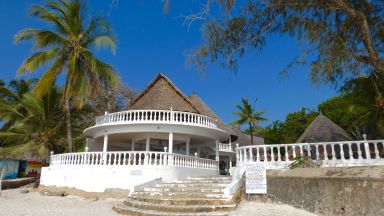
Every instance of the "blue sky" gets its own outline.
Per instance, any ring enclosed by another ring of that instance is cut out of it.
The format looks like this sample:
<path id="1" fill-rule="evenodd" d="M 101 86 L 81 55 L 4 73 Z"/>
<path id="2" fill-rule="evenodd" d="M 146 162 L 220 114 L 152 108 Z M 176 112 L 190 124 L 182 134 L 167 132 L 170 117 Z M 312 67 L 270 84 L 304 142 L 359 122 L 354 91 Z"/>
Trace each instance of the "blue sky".
<path id="1" fill-rule="evenodd" d="M 118 39 L 118 49 L 116 54 L 112 55 L 106 52 L 98 52 L 97 56 L 114 65 L 117 69 L 123 81 L 140 92 L 159 72 L 165 73 L 187 95 L 196 92 L 225 122 L 229 123 L 237 118 L 232 114 L 235 110 L 235 105 L 240 102 L 242 97 L 247 97 L 252 101 L 258 97 L 257 108 L 266 110 L 266 117 L 271 120 L 284 120 L 286 115 L 303 107 L 316 108 L 317 104 L 337 94 L 334 88 L 329 86 L 313 86 L 310 82 L 307 67 L 295 68 L 287 79 L 281 80 L 278 73 L 299 53 L 297 42 L 287 37 L 271 37 L 262 53 L 252 53 L 240 60 L 238 72 L 234 74 L 223 68 L 217 63 L 209 64 L 203 77 L 197 70 L 186 65 L 186 54 L 198 46 L 202 41 L 200 30 L 200 23 L 194 23 L 190 29 L 183 25 L 181 14 L 187 14 L 197 9 L 198 1 L 181 0 L 177 1 L 171 1 L 171 12 L 164 16 L 162 12 L 162 0 L 139 0 L 123 1 L 119 0 L 117 6 L 111 12 L 109 18 Z M 30 53 L 31 43 L 13 44 L 13 35 L 23 28 L 47 27 L 45 25 L 27 15 L 27 10 L 30 4 L 45 2 L 40 0 L 28 1 L 24 0 L 12 1 L 0 0 L 0 23 L 3 30 L 0 35 L 0 64 L 1 68 L 0 79 L 8 81 L 16 77 L 15 72 L 23 60 Z M 90 1 L 89 8 L 90 13 L 108 14 L 112 0 L 101 0 L 97 1 Z M 38 72 L 28 76 L 23 76 L 20 78 L 38 77 L 42 72 Z"/>

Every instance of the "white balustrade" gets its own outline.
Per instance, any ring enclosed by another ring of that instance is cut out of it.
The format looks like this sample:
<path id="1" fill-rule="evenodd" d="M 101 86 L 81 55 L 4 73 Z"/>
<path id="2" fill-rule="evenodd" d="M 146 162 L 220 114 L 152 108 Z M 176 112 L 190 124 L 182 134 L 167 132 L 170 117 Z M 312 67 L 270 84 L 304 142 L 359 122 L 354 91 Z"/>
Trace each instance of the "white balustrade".
<path id="1" fill-rule="evenodd" d="M 215 120 L 209 117 L 202 115 L 194 113 L 188 112 L 175 111 L 167 110 L 130 110 L 128 111 L 110 113 L 96 118 L 96 125 L 113 124 L 124 124 L 147 123 L 173 123 L 189 125 L 208 127 L 217 128 L 217 124 Z"/>
<path id="2" fill-rule="evenodd" d="M 245 146 L 236 148 L 237 162 L 237 166 L 243 166 L 249 163 L 263 163 L 268 169 L 279 168 L 287 168 L 295 159 L 298 156 L 316 161 L 323 167 L 363 166 L 376 165 L 384 165 L 384 140 L 369 140 L 365 141 L 330 142 L 318 143 L 304 143 L 269 145 L 261 145 Z"/>
<path id="3" fill-rule="evenodd" d="M 50 167 L 63 166 L 173 166 L 212 170 L 218 170 L 218 161 L 183 155 L 164 152 L 129 151 L 125 152 L 92 152 L 72 153 L 52 155 L 50 158 Z"/>

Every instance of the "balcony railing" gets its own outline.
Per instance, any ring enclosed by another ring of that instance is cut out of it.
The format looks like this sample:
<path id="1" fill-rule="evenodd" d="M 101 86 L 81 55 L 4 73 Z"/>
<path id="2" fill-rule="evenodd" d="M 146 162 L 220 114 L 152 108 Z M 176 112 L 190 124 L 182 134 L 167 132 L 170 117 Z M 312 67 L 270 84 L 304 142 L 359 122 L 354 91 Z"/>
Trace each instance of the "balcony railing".
<path id="1" fill-rule="evenodd" d="M 232 152 L 234 152 L 234 149 L 233 149 L 231 144 L 219 143 L 219 151 Z"/>
<path id="2" fill-rule="evenodd" d="M 219 151 L 224 152 L 233 152 L 233 153 L 235 152 L 234 149 L 233 149 L 231 144 L 221 143 L 219 143 Z M 216 150 L 216 146 L 214 143 L 212 146 L 211 144 L 211 148 L 214 152 Z"/>
<path id="3" fill-rule="evenodd" d="M 241 166 L 251 163 L 258 163 L 263 164 L 268 168 L 286 168 L 294 161 L 297 156 L 304 157 L 317 162 L 320 166 L 327 167 L 359 166 L 380 165 L 384 165 L 384 140 L 373 140 L 371 141 L 357 141 L 337 142 L 315 143 L 286 144 L 270 145 L 243 146 L 236 149 L 237 164 Z"/>
<path id="4" fill-rule="evenodd" d="M 167 110 L 131 110 L 129 111 L 117 112 L 104 115 L 96 118 L 96 125 L 111 124 L 122 124 L 151 123 L 174 123 L 179 124 L 199 126 L 217 128 L 217 124 L 215 120 L 209 117 L 202 115 L 188 112 L 184 112 Z"/>
<path id="5" fill-rule="evenodd" d="M 50 167 L 65 166 L 121 166 L 119 167 L 128 166 L 160 166 L 165 167 L 172 166 L 203 169 L 208 170 L 218 170 L 218 161 L 195 157 L 177 154 L 162 152 L 128 151 L 126 152 L 92 152 L 72 153 L 52 155 L 50 159 Z"/>

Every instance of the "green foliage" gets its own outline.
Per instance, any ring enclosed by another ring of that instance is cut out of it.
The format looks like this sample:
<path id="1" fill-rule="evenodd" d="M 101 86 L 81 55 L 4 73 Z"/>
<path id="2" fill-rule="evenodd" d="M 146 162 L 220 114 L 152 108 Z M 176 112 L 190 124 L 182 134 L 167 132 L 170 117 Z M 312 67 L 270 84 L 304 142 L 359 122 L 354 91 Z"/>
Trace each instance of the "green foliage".
<path id="1" fill-rule="evenodd" d="M 299 155 L 295 157 L 293 161 L 289 166 L 290 169 L 301 168 L 304 166 L 306 158 Z"/>
<path id="2" fill-rule="evenodd" d="M 0 119 L 5 123 L 0 131 L 0 142 L 3 148 L 0 151 L 0 156 L 15 157 L 23 157 L 34 158 L 40 160 L 46 159 L 49 155 L 49 151 L 62 152 L 66 149 L 61 145 L 63 142 L 62 138 L 64 133 L 63 114 L 62 116 L 59 102 L 61 94 L 57 88 L 50 89 L 48 93 L 41 98 L 35 98 L 30 91 L 25 91 L 32 88 L 32 81 L 11 81 L 9 87 L 2 86 L 1 93 L 7 92 L 7 96 L 0 99 Z M 15 86 L 20 87 L 15 89 Z"/>
<path id="3" fill-rule="evenodd" d="M 295 143 L 311 122 L 315 119 L 318 114 L 317 112 L 303 108 L 300 111 L 289 113 L 286 118 L 284 122 L 279 121 L 275 121 L 270 125 L 266 127 L 266 131 L 264 135 L 265 143 L 270 144 L 291 143 Z"/>
<path id="4" fill-rule="evenodd" d="M 216 13 L 208 18 L 203 28 L 204 42 L 191 57 L 191 60 L 200 66 L 205 64 L 207 60 L 215 61 L 223 59 L 222 63 L 232 69 L 236 69 L 238 58 L 252 51 L 260 51 L 264 48 L 268 38 L 274 35 L 289 35 L 305 45 L 302 53 L 298 56 L 287 66 L 286 71 L 294 65 L 309 64 L 311 68 L 311 77 L 314 83 L 325 82 L 334 82 L 341 80 L 359 77 L 363 74 L 384 74 L 384 47 L 383 43 L 384 37 L 384 28 L 382 24 L 384 20 L 384 3 L 380 0 L 359 0 L 355 1 L 347 0 L 268 0 L 264 1 L 256 0 L 237 1 L 232 0 L 216 1 L 227 11 L 223 13 Z"/>
<path id="5" fill-rule="evenodd" d="M 285 142 L 284 133 L 284 126 L 285 126 L 284 122 L 278 121 L 273 121 L 272 124 L 267 126 L 264 135 L 263 133 L 264 141 L 265 143 L 270 144 L 280 144 Z"/>
<path id="6" fill-rule="evenodd" d="M 116 87 L 119 82 L 119 78 L 113 66 L 96 58 L 93 54 L 91 50 L 104 48 L 109 50 L 114 54 L 116 50 L 116 39 L 107 21 L 103 18 L 99 16 L 90 16 L 85 12 L 86 5 L 84 1 L 78 0 L 49 0 L 43 6 L 39 5 L 33 5 L 29 10 L 29 15 L 33 16 L 52 27 L 48 29 L 24 29 L 15 35 L 15 42 L 30 41 L 33 43 L 32 51 L 35 51 L 32 55 L 26 58 L 19 69 L 18 74 L 30 73 L 39 69 L 44 69 L 45 73 L 41 76 L 34 89 L 35 95 L 40 98 L 47 94 L 49 90 L 53 88 L 60 74 L 65 74 L 65 83 L 61 103 L 66 113 L 66 118 L 68 146 L 70 151 L 73 149 L 72 140 L 70 116 L 70 106 L 75 106 L 80 109 L 88 99 L 94 99 L 103 87 Z"/>
<path id="7" fill-rule="evenodd" d="M 240 105 L 236 105 L 236 108 L 240 111 L 233 113 L 239 117 L 239 119 L 231 123 L 232 126 L 236 126 L 247 125 L 249 126 L 249 132 L 251 136 L 251 142 L 253 145 L 253 139 L 254 129 L 260 121 L 267 121 L 267 119 L 261 116 L 266 112 L 262 110 L 256 111 L 254 107 L 256 102 L 252 105 L 249 102 L 247 98 L 242 98 L 242 104 Z"/>

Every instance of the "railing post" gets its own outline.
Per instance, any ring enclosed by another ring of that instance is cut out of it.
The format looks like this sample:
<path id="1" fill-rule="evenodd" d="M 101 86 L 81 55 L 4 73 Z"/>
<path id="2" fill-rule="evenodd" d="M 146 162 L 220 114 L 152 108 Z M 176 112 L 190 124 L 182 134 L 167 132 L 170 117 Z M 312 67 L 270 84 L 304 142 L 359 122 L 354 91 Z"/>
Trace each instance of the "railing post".
<path id="1" fill-rule="evenodd" d="M 264 160 L 263 162 L 266 163 L 268 162 L 267 153 L 267 147 L 264 146 L 263 148 Z"/>
<path id="2" fill-rule="evenodd" d="M 375 159 L 380 159 L 380 153 L 378 148 L 379 148 L 378 142 L 373 142 L 373 144 L 375 155 Z"/>
<path id="3" fill-rule="evenodd" d="M 285 151 L 285 160 L 288 164 L 289 162 L 289 147 L 287 146 L 284 147 Z"/>
<path id="4" fill-rule="evenodd" d="M 344 150 L 343 147 L 343 143 L 341 143 L 339 144 L 340 148 L 340 152 L 341 160 L 345 160 Z"/>
<path id="5" fill-rule="evenodd" d="M 326 161 L 330 160 L 328 158 L 327 145 L 328 144 L 324 144 L 323 146 L 324 156 L 324 160 Z"/>

